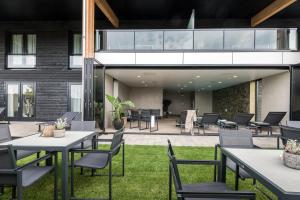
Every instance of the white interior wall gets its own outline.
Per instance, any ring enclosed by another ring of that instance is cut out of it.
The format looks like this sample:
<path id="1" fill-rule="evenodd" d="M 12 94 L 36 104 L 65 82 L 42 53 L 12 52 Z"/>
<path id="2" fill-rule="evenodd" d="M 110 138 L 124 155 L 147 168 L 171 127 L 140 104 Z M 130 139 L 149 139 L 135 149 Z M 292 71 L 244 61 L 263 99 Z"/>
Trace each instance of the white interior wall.
<path id="1" fill-rule="evenodd" d="M 212 106 L 213 108 L 212 101 L 213 101 L 212 96 L 212 92 L 210 91 L 206 91 L 208 92 L 199 91 L 201 92 L 195 92 L 195 109 L 198 110 L 198 114 L 201 115 L 203 115 L 205 113 L 211 113 L 212 111 Z"/>
<path id="2" fill-rule="evenodd" d="M 112 127 L 112 110 L 113 110 L 112 106 L 109 101 L 105 98 L 105 121 L 104 125 L 106 129 L 107 128 Z M 113 95 L 113 88 L 114 84 L 113 79 L 112 77 L 106 74 L 105 77 L 105 94 Z"/>
<path id="3" fill-rule="evenodd" d="M 179 93 L 175 91 L 170 91 L 166 90 L 164 93 L 164 97 L 163 98 L 167 100 L 171 100 L 171 103 L 168 109 L 169 113 L 169 114 L 174 115 L 180 115 L 180 114 L 182 111 L 192 109 L 192 92 L 186 92 L 181 94 L 177 94 Z"/>
<path id="4" fill-rule="evenodd" d="M 286 120 L 287 122 L 289 118 L 290 92 L 290 74 L 289 72 L 285 72 L 280 74 L 268 77 L 262 79 L 262 120 L 265 118 L 268 113 L 268 112 L 275 111 L 283 111 L 288 112 L 282 121 L 285 125 Z"/>

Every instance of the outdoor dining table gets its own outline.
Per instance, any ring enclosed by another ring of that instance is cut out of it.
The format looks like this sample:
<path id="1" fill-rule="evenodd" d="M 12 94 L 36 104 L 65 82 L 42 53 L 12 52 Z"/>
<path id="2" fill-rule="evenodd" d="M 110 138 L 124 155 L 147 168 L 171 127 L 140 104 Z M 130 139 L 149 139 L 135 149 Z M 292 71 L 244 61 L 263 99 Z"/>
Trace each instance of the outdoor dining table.
<path id="1" fill-rule="evenodd" d="M 226 159 L 229 158 L 237 164 L 241 168 L 248 172 L 251 176 L 257 180 L 277 196 L 279 200 L 300 200 L 300 171 L 286 167 L 280 157 L 282 150 L 264 149 L 251 149 L 229 148 L 221 148 L 222 159 L 221 160 L 222 164 L 221 165 L 221 181 L 226 183 Z M 237 166 L 237 174 L 239 168 Z"/>
<path id="2" fill-rule="evenodd" d="M 40 134 L 36 134 L 26 137 L 21 138 L 0 144 L 3 145 L 12 145 L 13 149 L 18 150 L 32 150 L 56 152 L 62 152 L 62 158 L 61 165 L 62 169 L 61 180 L 62 194 L 62 199 L 65 200 L 69 199 L 68 194 L 68 159 L 69 151 L 73 146 L 93 137 L 96 137 L 97 133 L 96 132 L 80 131 L 66 131 L 65 136 L 60 138 L 48 137 L 41 137 Z"/>

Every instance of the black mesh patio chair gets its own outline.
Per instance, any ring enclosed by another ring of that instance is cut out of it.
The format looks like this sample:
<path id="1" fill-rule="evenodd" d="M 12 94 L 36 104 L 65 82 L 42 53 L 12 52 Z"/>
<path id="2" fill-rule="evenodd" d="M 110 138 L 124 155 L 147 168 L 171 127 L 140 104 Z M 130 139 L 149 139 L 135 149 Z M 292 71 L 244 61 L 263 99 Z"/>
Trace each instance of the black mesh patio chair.
<path id="1" fill-rule="evenodd" d="M 161 118 L 160 109 L 150 109 L 151 116 L 152 115 L 156 117 L 158 118 L 156 119 L 160 119 Z"/>
<path id="2" fill-rule="evenodd" d="M 272 135 L 272 127 L 275 126 L 279 126 L 280 124 L 280 123 L 286 114 L 286 112 L 269 112 L 267 116 L 266 117 L 263 122 L 251 122 L 252 128 L 255 128 L 255 133 L 258 134 L 258 130 L 259 130 L 261 134 L 262 130 L 263 129 L 267 129 L 267 131 L 268 135 Z"/>
<path id="3" fill-rule="evenodd" d="M 213 125 L 217 125 L 218 121 L 220 118 L 220 114 L 218 113 L 204 113 L 202 118 L 196 121 L 195 123 L 195 127 L 198 128 L 198 135 L 200 132 L 200 128 L 202 128 L 204 136 L 206 134 L 205 132 L 205 128 L 210 126 Z"/>
<path id="4" fill-rule="evenodd" d="M 79 112 L 67 112 L 62 115 L 63 116 L 58 117 L 59 120 L 59 118 L 64 119 L 66 119 L 67 125 L 66 129 L 67 128 L 70 128 L 71 124 L 71 122 L 76 120 L 77 121 L 81 119 L 81 113 Z M 41 126 L 44 125 L 54 125 L 55 121 L 48 121 L 50 122 L 45 122 L 39 123 L 37 124 L 39 128 L 38 127 L 38 132 L 41 132 Z"/>
<path id="5" fill-rule="evenodd" d="M 9 125 L 7 124 L 0 124 L 0 143 L 2 143 L 7 142 L 12 140 L 11 134 L 10 132 Z M 17 160 L 19 160 L 32 155 L 35 154 L 37 154 L 37 158 L 39 158 L 40 151 L 24 150 L 18 150 L 16 151 L 15 152 L 16 156 L 15 154 Z"/>
<path id="6" fill-rule="evenodd" d="M 240 126 L 248 127 L 250 124 L 250 120 L 253 118 L 254 114 L 248 113 L 237 113 L 235 116 L 233 121 L 223 121 L 221 122 L 221 126 L 222 128 L 235 129 L 239 129 Z"/>
<path id="7" fill-rule="evenodd" d="M 153 112 L 153 116 L 152 113 L 152 110 L 150 109 L 143 109 L 145 110 L 141 110 L 140 117 L 140 119 L 139 130 L 143 130 L 148 129 L 150 130 L 150 132 L 158 131 L 158 115 L 157 115 L 158 113 Z M 154 124 L 152 127 L 151 124 L 152 117 L 154 117 Z M 144 129 L 143 126 L 143 121 L 145 124 Z"/>
<path id="8" fill-rule="evenodd" d="M 22 200 L 23 189 L 33 184 L 49 173 L 54 170 L 54 199 L 57 199 L 57 175 L 56 171 L 57 161 L 57 157 L 56 153 L 48 154 L 26 164 L 22 166 L 18 167 L 16 164 L 16 159 L 11 145 L 6 146 L 1 146 L 0 149 L 0 186 L 5 187 L 13 187 L 12 194 L 12 199 L 15 199 L 17 197 L 18 200 Z M 52 158 L 53 154 L 55 156 L 54 161 L 55 159 L 55 166 L 37 166 L 37 164 L 47 159 Z"/>
<path id="9" fill-rule="evenodd" d="M 247 129 L 236 130 L 220 129 L 219 132 L 219 144 L 215 145 L 215 160 L 217 160 L 218 150 L 218 148 L 222 147 L 237 148 L 260 148 L 253 144 L 253 139 L 252 135 L 251 130 Z M 246 171 L 239 167 L 238 174 L 237 172 L 237 168 L 236 163 L 234 163 L 231 159 L 227 158 L 227 162 L 226 164 L 228 168 L 234 172 L 235 172 L 235 189 L 238 190 L 239 184 L 239 178 L 243 180 L 250 178 L 252 178 Z M 253 184 L 255 185 L 256 182 L 253 178 Z M 215 170 L 215 175 L 216 173 L 216 168 Z"/>
<path id="10" fill-rule="evenodd" d="M 128 120 L 129 118 L 130 125 L 130 129 L 133 128 L 138 128 L 140 127 L 140 114 L 138 110 L 130 110 L 130 114 Z M 133 127 L 132 124 L 133 122 L 137 122 L 138 123 L 137 126 L 135 126 Z"/>
<path id="11" fill-rule="evenodd" d="M 173 199 L 172 198 L 172 181 L 174 181 L 176 196 L 178 200 L 206 200 L 210 199 L 215 200 L 221 200 L 228 199 L 226 200 L 235 199 L 245 199 L 254 200 L 256 195 L 254 193 L 246 191 L 234 191 L 227 188 L 226 183 L 220 182 L 220 175 L 218 176 L 218 180 L 214 180 L 213 182 L 206 183 L 186 184 L 182 184 L 180 175 L 178 165 L 208 165 L 217 166 L 219 174 L 220 172 L 221 162 L 216 160 L 178 160 L 175 155 L 171 144 L 168 139 L 168 146 L 169 168 L 169 200 Z"/>
<path id="12" fill-rule="evenodd" d="M 282 142 L 283 143 L 281 144 L 286 145 L 287 140 L 289 139 L 296 140 L 300 142 L 300 128 L 286 126 L 282 126 L 281 124 L 280 128 L 281 132 L 281 137 L 280 135 Z"/>
<path id="13" fill-rule="evenodd" d="M 185 128 L 186 119 L 187 115 L 187 111 L 182 111 L 180 114 L 179 120 L 178 118 L 176 121 L 176 126 L 179 126 L 180 128 L 181 134 L 183 133 L 183 129 Z"/>
<path id="14" fill-rule="evenodd" d="M 71 150 L 71 196 L 75 199 L 74 186 L 74 168 L 76 167 L 92 169 L 92 170 L 101 169 L 108 167 L 108 173 L 109 181 L 108 186 L 109 192 L 108 199 L 111 200 L 112 198 L 112 158 L 118 155 L 122 147 L 122 172 L 121 176 L 125 176 L 125 142 L 123 139 L 123 134 L 125 130 L 121 129 L 115 132 L 112 139 L 94 139 L 95 141 L 100 142 L 111 142 L 110 150 L 87 149 L 77 149 Z M 74 153 L 84 153 L 84 156 L 78 160 L 74 161 Z"/>
<path id="15" fill-rule="evenodd" d="M 6 122 L 5 115 L 6 117 L 5 112 L 6 108 L 4 107 L 0 107 L 0 124 L 8 124 L 11 122 L 7 121 Z"/>

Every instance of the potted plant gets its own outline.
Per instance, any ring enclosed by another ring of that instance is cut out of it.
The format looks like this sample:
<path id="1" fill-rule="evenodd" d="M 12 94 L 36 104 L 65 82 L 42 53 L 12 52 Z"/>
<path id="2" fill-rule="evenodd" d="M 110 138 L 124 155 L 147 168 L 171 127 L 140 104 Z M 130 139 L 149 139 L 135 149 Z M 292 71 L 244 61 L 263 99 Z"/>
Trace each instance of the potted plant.
<path id="1" fill-rule="evenodd" d="M 283 159 L 284 165 L 291 168 L 300 170 L 300 143 L 296 141 L 298 140 L 293 140 L 289 139 L 286 144 L 284 150 L 283 155 Z"/>
<path id="2" fill-rule="evenodd" d="M 113 96 L 107 94 L 106 97 L 108 101 L 112 104 L 113 108 L 112 117 L 113 115 L 113 125 L 116 130 L 117 130 L 121 129 L 124 125 L 124 121 L 122 118 L 123 115 L 124 117 L 124 110 L 127 106 L 129 108 L 134 107 L 134 103 L 128 100 L 126 101 L 119 101 L 121 100 Z"/>
<path id="3" fill-rule="evenodd" d="M 65 128 L 67 125 L 67 119 L 65 118 L 66 119 L 59 118 L 58 120 L 57 118 L 57 122 L 56 120 L 54 127 L 55 125 L 55 130 L 53 132 L 53 136 L 58 138 L 59 137 L 64 137 L 65 135 Z"/>

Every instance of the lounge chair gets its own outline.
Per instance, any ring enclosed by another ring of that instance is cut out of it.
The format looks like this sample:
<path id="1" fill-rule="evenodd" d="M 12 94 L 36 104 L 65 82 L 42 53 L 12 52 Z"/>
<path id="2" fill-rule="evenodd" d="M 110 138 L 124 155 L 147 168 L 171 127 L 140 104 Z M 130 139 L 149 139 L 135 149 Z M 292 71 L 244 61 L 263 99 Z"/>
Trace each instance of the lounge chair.
<path id="1" fill-rule="evenodd" d="M 255 200 L 255 193 L 246 191 L 234 191 L 227 188 L 226 183 L 220 182 L 220 176 L 218 176 L 218 180 L 214 180 L 213 182 L 206 183 L 186 184 L 182 184 L 180 175 L 178 165 L 209 165 L 216 166 L 220 170 L 221 166 L 221 162 L 216 160 L 177 160 L 175 155 L 171 144 L 168 139 L 168 146 L 169 168 L 169 200 L 173 199 L 172 198 L 172 182 L 174 181 L 176 196 L 178 200 L 202 200 L 200 199 L 206 200 L 211 199 L 215 200 L 228 199 L 244 199 Z"/>
<path id="2" fill-rule="evenodd" d="M 284 144 L 285 146 L 288 139 L 296 140 L 300 141 L 300 128 L 293 127 L 287 126 L 280 126 L 281 134 L 281 138 L 283 146 Z"/>
<path id="3" fill-rule="evenodd" d="M 204 136 L 206 134 L 205 132 L 205 128 L 210 126 L 213 125 L 217 125 L 217 123 L 220 118 L 220 114 L 218 113 L 204 113 L 202 118 L 198 118 L 200 119 L 196 121 L 195 126 L 196 127 L 198 128 L 198 133 L 200 133 L 200 128 L 202 128 Z"/>
<path id="4" fill-rule="evenodd" d="M 128 119 L 130 123 L 130 129 L 135 128 L 139 128 L 140 126 L 140 115 L 138 110 L 130 110 L 130 114 L 128 118 Z M 138 123 L 136 127 L 135 125 L 133 128 L 132 124 L 133 122 L 137 122 Z"/>
<path id="5" fill-rule="evenodd" d="M 239 129 L 240 126 L 244 126 L 246 127 L 250 125 L 250 120 L 253 118 L 254 114 L 248 113 L 237 113 L 235 116 L 233 121 L 221 121 L 220 124 L 221 128 L 234 129 Z"/>
<path id="6" fill-rule="evenodd" d="M 9 124 L 9 121 L 5 122 L 5 112 L 6 108 L 4 107 L 0 107 L 0 124 Z"/>
<path id="7" fill-rule="evenodd" d="M 122 129 L 115 132 L 112 139 L 94 139 L 95 142 L 111 142 L 110 150 L 87 149 L 77 149 L 71 150 L 71 197 L 75 198 L 74 187 L 74 168 L 76 167 L 92 169 L 94 170 L 99 169 L 103 169 L 108 167 L 108 172 L 109 180 L 108 189 L 109 193 L 108 198 L 110 200 L 112 199 L 112 159 L 119 153 L 122 145 L 122 172 L 121 176 L 125 176 L 125 157 L 124 152 L 125 154 L 124 147 L 125 143 L 123 137 L 124 130 Z M 84 153 L 84 156 L 78 160 L 74 161 L 74 153 Z"/>
<path id="8" fill-rule="evenodd" d="M 261 134 L 263 128 L 267 129 L 267 131 L 268 135 L 272 135 L 273 130 L 272 127 L 273 126 L 279 126 L 280 124 L 280 123 L 286 114 L 286 112 L 269 112 L 267 116 L 266 117 L 263 122 L 251 122 L 251 128 L 253 128 L 255 129 L 255 133 L 258 134 L 258 131 L 259 129 Z"/>
<path id="9" fill-rule="evenodd" d="M 56 168 L 57 164 L 57 154 L 55 153 L 48 154 L 44 156 L 19 167 L 16 164 L 16 159 L 11 145 L 6 146 L 0 146 L 0 187 L 13 187 L 12 194 L 12 199 L 16 199 L 16 195 L 18 200 L 23 200 L 23 188 L 30 186 L 52 171 L 54 170 L 54 199 L 57 199 L 57 172 Z M 39 163 L 47 159 L 52 158 L 53 155 L 55 155 L 55 166 L 45 166 L 41 167 L 37 165 Z"/>
<path id="10" fill-rule="evenodd" d="M 239 148 L 259 148 L 253 144 L 253 139 L 252 135 L 251 130 L 247 129 L 240 130 L 236 130 L 220 129 L 219 132 L 219 144 L 215 145 L 215 160 L 217 160 L 218 150 L 218 148 L 222 147 Z M 243 180 L 250 178 L 252 178 L 246 171 L 241 168 L 239 168 L 239 172 L 237 175 L 236 168 L 236 163 L 229 159 L 227 159 L 227 167 L 234 172 L 235 172 L 235 189 L 238 190 L 239 182 L 239 177 Z M 253 185 L 256 182 L 253 178 Z M 215 170 L 215 175 L 216 173 L 216 168 Z"/>
<path id="11" fill-rule="evenodd" d="M 176 121 L 176 126 L 179 126 L 180 128 L 181 134 L 183 133 L 183 129 L 185 128 L 186 119 L 187 115 L 187 111 L 182 111 L 180 114 L 179 120 L 178 118 Z"/>

